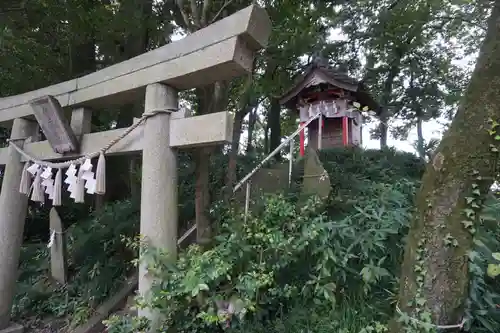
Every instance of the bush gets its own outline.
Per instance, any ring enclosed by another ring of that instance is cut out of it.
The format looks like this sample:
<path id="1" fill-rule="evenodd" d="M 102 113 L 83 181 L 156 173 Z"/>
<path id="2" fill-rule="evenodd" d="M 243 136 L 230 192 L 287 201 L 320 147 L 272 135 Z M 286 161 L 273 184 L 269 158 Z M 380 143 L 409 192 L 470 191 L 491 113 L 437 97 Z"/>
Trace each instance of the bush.
<path id="1" fill-rule="evenodd" d="M 294 181 L 298 183 L 286 196 L 269 196 L 263 206 L 254 208 L 251 216 L 245 222 L 239 210 L 218 204 L 213 206 L 211 212 L 219 230 L 215 244 L 207 252 L 194 245 L 182 253 L 177 263 L 171 265 L 160 249 L 145 249 L 157 279 L 151 295 L 139 302 L 141 306 L 155 307 L 166 316 L 163 326 L 176 328 L 178 332 L 214 332 L 225 331 L 241 333 L 301 333 L 306 332 L 385 333 L 387 320 L 393 316 L 392 304 L 398 288 L 397 278 L 415 191 L 424 169 L 423 163 L 413 155 L 394 151 L 362 151 L 358 149 L 332 149 L 321 151 L 319 155 L 330 177 L 333 192 L 325 203 L 312 200 L 305 207 L 298 209 L 293 195 L 300 193 L 300 168 L 295 168 Z M 136 251 L 127 251 L 119 235 L 128 240 L 138 232 L 138 207 L 129 201 L 108 206 L 102 215 L 79 221 L 68 230 L 69 239 L 71 280 L 66 288 L 53 289 L 48 282 L 48 253 L 45 244 L 28 244 L 23 248 L 21 274 L 14 312 L 17 318 L 33 315 L 71 316 L 75 324 L 90 316 L 93 307 L 120 287 L 131 266 L 128 262 L 138 256 Z M 473 332 L 500 332 L 500 319 L 496 304 L 500 302 L 500 281 L 486 275 L 487 264 L 498 262 L 492 255 L 500 250 L 500 201 L 492 196 L 485 206 L 475 237 L 475 249 L 469 254 L 471 261 L 470 295 L 467 308 L 468 324 Z M 181 221 L 185 222 L 193 218 L 194 206 L 193 165 L 188 154 L 181 154 L 182 173 L 180 179 Z M 144 332 L 147 324 L 142 318 L 112 317 L 107 323 L 109 333 Z M 223 186 L 225 169 L 219 167 L 211 175 L 211 188 L 215 197 Z M 242 176 L 257 163 L 252 156 L 240 162 L 238 173 Z M 226 156 L 213 154 L 212 165 L 226 165 Z M 66 214 L 75 220 L 83 213 L 70 207 Z"/>
<path id="2" fill-rule="evenodd" d="M 68 315 L 72 317 L 73 324 L 79 324 L 86 320 L 92 313 L 92 309 L 121 287 L 132 267 L 131 261 L 138 254 L 129 252 L 119 235 L 131 237 L 138 233 L 138 207 L 130 202 L 126 201 L 107 206 L 101 213 L 92 216 L 86 221 L 81 221 L 71 226 L 67 231 L 68 249 L 68 269 L 70 277 L 67 286 L 53 287 L 49 277 L 49 266 L 50 256 L 46 244 L 27 244 L 23 246 L 21 254 L 21 274 L 18 280 L 17 292 L 14 303 L 13 316 L 18 319 L 36 316 L 62 317 Z"/>
<path id="3" fill-rule="evenodd" d="M 245 220 L 235 209 L 220 209 L 213 214 L 218 217 L 219 234 L 213 247 L 206 251 L 194 245 L 181 255 L 175 264 L 170 263 L 167 256 L 158 249 L 145 248 L 151 273 L 157 278 L 150 295 L 140 301 L 139 305 L 158 309 L 164 315 L 163 330 L 174 327 L 177 332 L 214 332 L 222 328 L 237 331 L 249 323 L 272 326 L 296 310 L 295 306 L 298 300 L 303 304 L 311 304 L 318 313 L 328 313 L 338 305 L 352 298 L 372 299 L 379 294 L 387 295 L 386 288 L 391 288 L 395 282 L 395 268 L 398 264 L 401 251 L 401 237 L 405 232 L 411 210 L 411 194 L 414 189 L 413 184 L 406 181 L 392 184 L 374 184 L 357 203 L 350 215 L 339 219 L 333 219 L 319 209 L 323 204 L 312 199 L 302 209 L 297 209 L 294 203 L 281 196 L 268 197 L 263 208 L 254 210 L 254 215 Z M 390 306 L 380 304 L 379 312 L 390 311 Z M 108 329 L 117 329 L 112 320 Z"/>

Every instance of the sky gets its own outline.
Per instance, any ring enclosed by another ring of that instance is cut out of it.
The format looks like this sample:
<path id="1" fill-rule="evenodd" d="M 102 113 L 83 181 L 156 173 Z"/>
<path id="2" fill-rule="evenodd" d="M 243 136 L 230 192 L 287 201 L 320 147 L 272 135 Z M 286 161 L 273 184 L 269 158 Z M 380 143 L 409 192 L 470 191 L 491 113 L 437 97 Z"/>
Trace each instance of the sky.
<path id="1" fill-rule="evenodd" d="M 388 145 L 391 147 L 393 147 L 399 150 L 415 153 L 412 143 L 416 141 L 417 137 L 416 128 L 413 128 L 410 132 L 407 139 L 403 141 L 394 139 L 389 132 Z M 375 121 L 363 125 L 362 134 L 362 144 L 364 148 L 371 149 L 376 149 L 380 148 L 380 141 L 377 139 L 371 139 L 370 134 L 370 130 L 377 127 L 379 123 L 376 119 Z M 423 132 L 425 140 L 427 141 L 432 138 L 441 138 L 444 128 L 437 120 L 433 120 L 423 123 Z M 390 123 L 388 125 L 395 124 L 397 122 Z"/>

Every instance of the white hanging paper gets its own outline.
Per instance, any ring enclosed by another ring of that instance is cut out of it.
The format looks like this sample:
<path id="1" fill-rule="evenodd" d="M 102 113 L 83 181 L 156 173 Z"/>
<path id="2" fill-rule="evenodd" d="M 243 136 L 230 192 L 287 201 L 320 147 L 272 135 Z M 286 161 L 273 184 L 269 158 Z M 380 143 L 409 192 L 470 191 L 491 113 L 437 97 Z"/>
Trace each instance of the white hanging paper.
<path id="1" fill-rule="evenodd" d="M 49 179 L 45 179 L 42 183 L 43 186 L 45 186 L 45 193 L 48 194 L 50 200 L 53 194 L 54 186 L 54 180 L 51 178 L 47 178 Z"/>
<path id="2" fill-rule="evenodd" d="M 53 186 L 54 184 L 54 180 L 50 178 L 46 178 L 48 179 L 44 179 L 41 184 L 46 187 L 49 186 Z"/>
<path id="3" fill-rule="evenodd" d="M 49 248 L 50 248 L 54 245 L 55 239 L 55 231 L 53 230 L 52 229 L 49 242 L 47 246 Z"/>
<path id="4" fill-rule="evenodd" d="M 67 177 L 65 178 L 64 183 L 69 185 L 67 189 L 68 191 L 72 193 L 74 189 L 74 184 L 75 184 L 77 179 L 76 174 L 77 170 L 75 166 L 76 165 L 71 164 L 67 171 L 65 173 Z"/>
<path id="5" fill-rule="evenodd" d="M 52 168 L 50 167 L 46 167 L 41 175 L 41 178 L 46 179 L 48 179 L 52 177 Z"/>
<path id="6" fill-rule="evenodd" d="M 96 180 L 93 178 L 86 181 L 85 188 L 87 189 L 87 193 L 90 194 L 94 194 L 95 192 L 96 184 Z"/>
<path id="7" fill-rule="evenodd" d="M 90 171 L 84 171 L 81 177 L 83 179 L 87 181 L 91 179 L 94 179 L 94 172 Z"/>
<path id="8" fill-rule="evenodd" d="M 339 113 L 339 108 L 338 110 L 337 104 L 334 100 L 332 103 L 332 109 L 333 109 L 335 114 Z"/>
<path id="9" fill-rule="evenodd" d="M 44 193 L 47 194 L 48 194 L 49 198 L 50 198 L 54 189 L 54 188 L 53 184 L 47 183 L 49 184 L 45 185 L 45 189 Z"/>
<path id="10" fill-rule="evenodd" d="M 308 110 L 308 117 L 310 118 L 314 116 L 318 111 L 317 109 L 318 109 L 317 105 L 315 105 L 311 106 Z"/>
<path id="11" fill-rule="evenodd" d="M 321 111 L 322 114 L 325 114 L 327 108 L 326 107 L 326 103 L 323 101 L 319 103 L 318 107 L 318 111 Z"/>
<path id="12" fill-rule="evenodd" d="M 75 182 L 76 180 L 76 176 L 72 175 L 69 175 L 69 177 L 68 175 L 64 181 L 65 184 L 71 184 Z"/>
<path id="13" fill-rule="evenodd" d="M 74 164 L 71 164 L 69 168 L 67 170 L 65 174 L 66 176 L 73 175 L 73 176 L 75 175 L 77 170 Z"/>
<path id="14" fill-rule="evenodd" d="M 92 170 L 92 166 L 91 161 L 90 159 L 86 159 L 83 165 L 81 165 L 80 170 L 80 171 L 84 170 L 82 171 L 90 171 Z"/>
<path id="15" fill-rule="evenodd" d="M 74 173 L 76 174 L 71 174 L 66 178 L 65 183 L 69 184 L 68 188 L 67 189 L 70 193 L 70 198 L 77 200 L 76 199 L 77 190 L 79 182 L 83 182 L 86 181 L 82 178 L 86 171 L 84 169 L 89 166 L 85 166 L 84 168 L 85 162 L 83 166 L 82 164 L 79 169 L 74 168 Z M 90 160 L 86 160 L 86 162 L 88 161 Z"/>
<path id="16" fill-rule="evenodd" d="M 48 196 L 49 199 L 53 199 L 54 197 L 54 190 L 55 188 L 52 184 L 51 186 L 47 186 L 45 192 L 45 193 L 49 195 Z"/>
<path id="17" fill-rule="evenodd" d="M 27 171 L 33 175 L 34 177 L 38 171 L 38 170 L 40 166 L 37 164 L 36 163 L 32 164 L 29 168 L 28 166 Z"/>

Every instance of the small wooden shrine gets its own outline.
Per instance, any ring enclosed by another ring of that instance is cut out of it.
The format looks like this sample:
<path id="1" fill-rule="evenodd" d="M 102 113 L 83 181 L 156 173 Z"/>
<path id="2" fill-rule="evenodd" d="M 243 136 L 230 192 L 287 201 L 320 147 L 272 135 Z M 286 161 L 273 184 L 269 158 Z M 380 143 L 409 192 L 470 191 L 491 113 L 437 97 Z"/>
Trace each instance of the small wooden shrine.
<path id="1" fill-rule="evenodd" d="M 315 57 L 304 73 L 297 81 L 280 99 L 280 104 L 298 113 L 301 126 L 320 111 L 321 113 L 318 119 L 313 121 L 307 126 L 308 146 L 315 149 L 348 146 L 358 146 L 362 144 L 362 115 L 361 110 L 368 111 L 377 111 L 379 107 L 373 99 L 366 91 L 362 83 L 350 77 L 346 74 L 329 66 L 327 61 L 319 57 Z M 303 130 L 300 134 L 300 154 L 304 156 L 305 142 L 305 134 Z"/>

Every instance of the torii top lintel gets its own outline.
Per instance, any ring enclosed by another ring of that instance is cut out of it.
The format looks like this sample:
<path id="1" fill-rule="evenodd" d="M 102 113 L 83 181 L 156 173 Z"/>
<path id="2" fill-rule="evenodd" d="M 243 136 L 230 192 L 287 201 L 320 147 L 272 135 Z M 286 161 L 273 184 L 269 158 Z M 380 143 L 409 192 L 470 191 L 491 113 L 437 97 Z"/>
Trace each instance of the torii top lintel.
<path id="1" fill-rule="evenodd" d="M 36 90 L 13 96 L 0 98 L 0 126 L 10 126 L 13 119 L 21 117 L 32 117 L 33 111 L 29 101 L 48 95 L 54 96 L 63 108 L 72 109 L 79 107 L 88 107 L 97 111 L 101 108 L 112 105 L 123 105 L 134 100 L 138 94 L 143 94 L 146 86 L 155 83 L 164 83 L 178 90 L 190 89 L 224 80 L 228 80 L 247 73 L 252 70 L 254 56 L 257 51 L 267 45 L 271 30 L 270 18 L 265 10 L 255 5 L 251 5 L 231 15 L 189 35 L 182 39 L 84 76 Z"/>
<path id="2" fill-rule="evenodd" d="M 366 90 L 362 82 L 350 77 L 345 73 L 330 67 L 327 62 L 320 58 L 315 58 L 302 75 L 298 77 L 295 84 L 279 98 L 279 103 L 290 109 L 296 109 L 301 93 L 308 88 L 322 83 L 326 83 L 345 91 L 350 92 L 355 100 L 364 106 L 368 106 L 371 110 L 376 111 L 379 109 L 377 102 L 372 98 Z"/>

